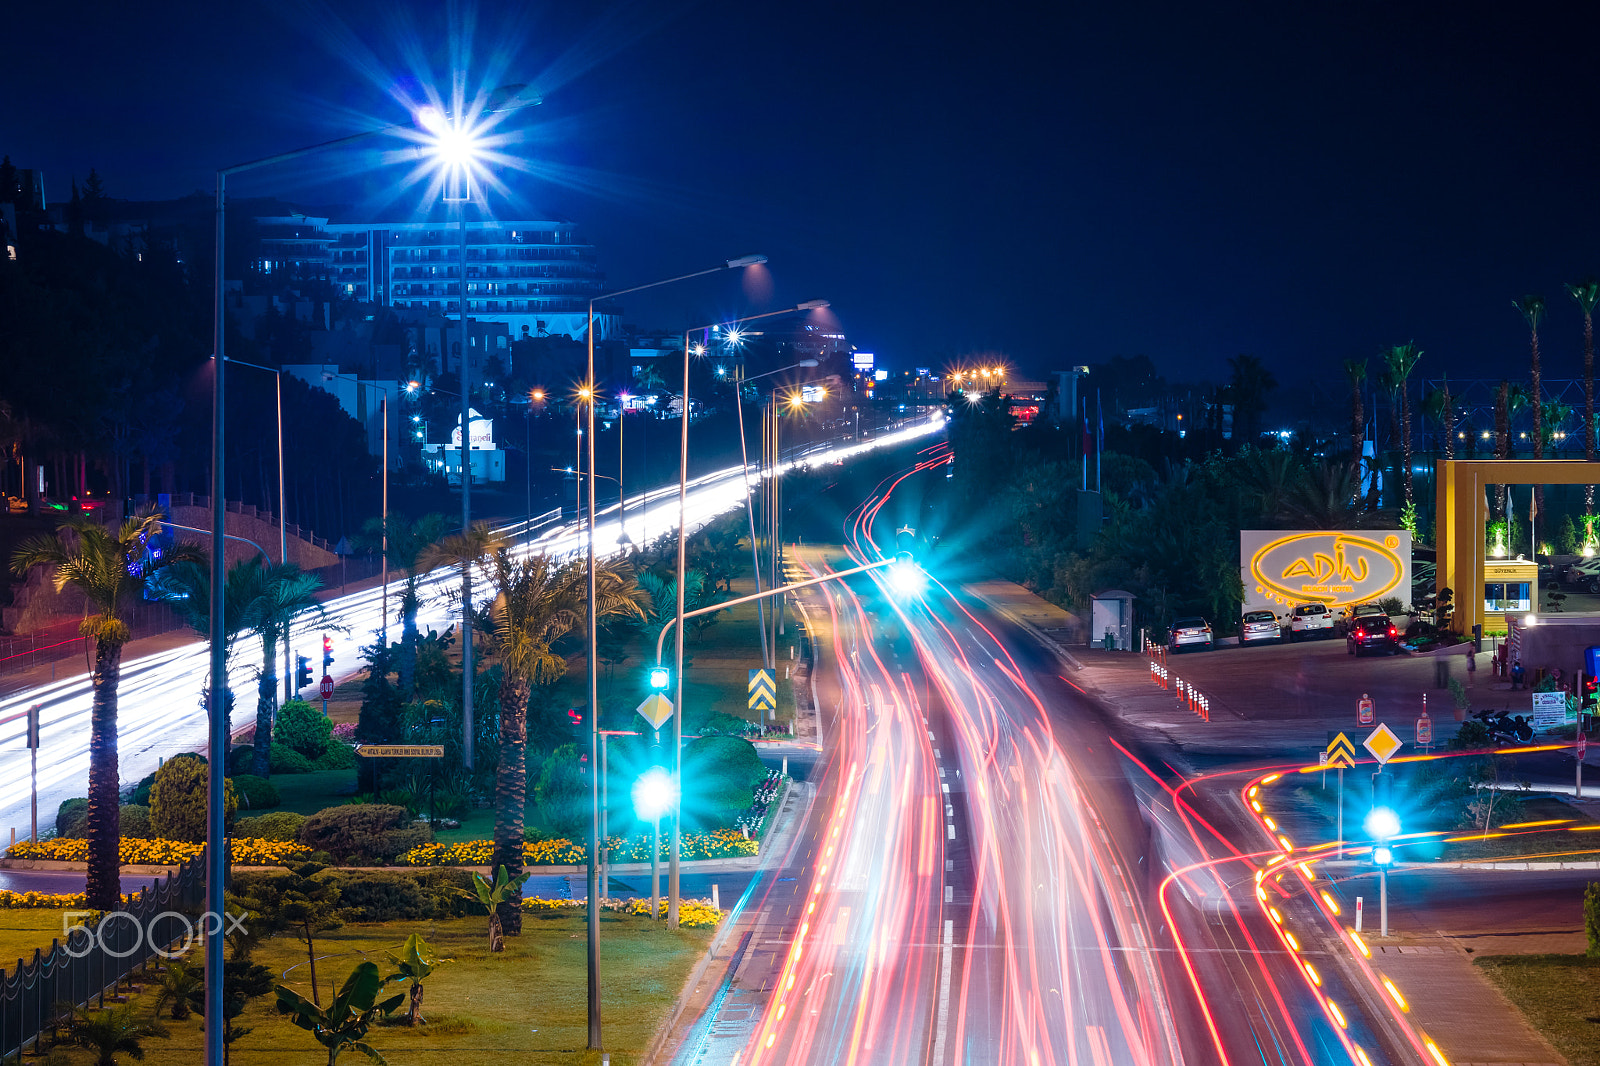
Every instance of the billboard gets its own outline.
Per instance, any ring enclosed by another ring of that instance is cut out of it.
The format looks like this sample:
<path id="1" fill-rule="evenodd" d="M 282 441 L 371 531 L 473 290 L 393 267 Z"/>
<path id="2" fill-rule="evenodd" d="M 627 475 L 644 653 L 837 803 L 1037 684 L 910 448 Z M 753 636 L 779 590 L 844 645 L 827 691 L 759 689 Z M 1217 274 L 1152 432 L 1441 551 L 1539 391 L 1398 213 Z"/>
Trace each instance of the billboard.
<path id="1" fill-rule="evenodd" d="M 875 353 L 857 351 L 852 354 L 852 362 L 855 370 L 859 372 L 870 372 L 874 369 Z"/>
<path id="2" fill-rule="evenodd" d="M 1243 610 L 1266 609 L 1282 614 L 1299 603 L 1322 603 L 1334 609 L 1396 596 L 1408 610 L 1411 602 L 1411 533 L 1403 530 L 1332 530 L 1314 531 L 1246 530 L 1240 533 L 1241 576 L 1244 589 Z"/>

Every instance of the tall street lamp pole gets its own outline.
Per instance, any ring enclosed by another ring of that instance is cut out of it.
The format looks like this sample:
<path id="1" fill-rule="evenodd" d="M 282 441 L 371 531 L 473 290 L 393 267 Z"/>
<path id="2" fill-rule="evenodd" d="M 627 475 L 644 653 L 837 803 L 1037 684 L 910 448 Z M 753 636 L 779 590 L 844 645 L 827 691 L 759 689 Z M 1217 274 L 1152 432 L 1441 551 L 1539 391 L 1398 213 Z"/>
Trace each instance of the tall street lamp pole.
<path id="1" fill-rule="evenodd" d="M 264 371 L 274 375 L 276 393 L 278 480 L 278 512 L 280 531 L 280 563 L 287 564 L 286 510 L 282 400 L 281 389 L 282 371 L 230 357 L 225 357 L 227 362 Z M 291 667 L 291 648 L 289 640 L 284 641 L 284 698 L 286 702 L 290 699 L 293 682 Z"/>
<path id="2" fill-rule="evenodd" d="M 595 544 L 595 485 L 594 422 L 596 381 L 594 351 L 594 308 L 597 301 L 636 292 L 722 271 L 757 265 L 766 261 L 766 256 L 754 255 L 726 261 L 716 267 L 592 297 L 588 304 L 586 377 L 583 388 L 588 405 L 588 466 L 586 535 L 588 716 L 591 728 L 589 766 L 596 769 L 600 764 L 600 735 L 597 662 L 598 654 L 596 563 Z M 601 1048 L 599 929 L 599 780 L 591 773 L 591 812 L 587 869 L 588 957 L 588 1048 Z"/>
<path id="3" fill-rule="evenodd" d="M 713 325 L 735 326 L 746 322 L 828 307 L 828 301 L 814 299 L 792 307 L 722 323 L 715 323 L 685 330 L 683 345 L 683 380 L 680 425 L 680 476 L 678 490 L 678 523 L 675 618 L 677 625 L 675 636 L 673 740 L 672 765 L 673 780 L 681 783 L 673 805 L 668 882 L 668 926 L 673 929 L 679 928 L 681 834 L 681 798 L 684 630 L 682 622 L 685 613 L 687 472 L 690 412 L 691 335 L 697 332 L 709 332 Z M 591 685 L 594 676 L 591 657 Z"/>

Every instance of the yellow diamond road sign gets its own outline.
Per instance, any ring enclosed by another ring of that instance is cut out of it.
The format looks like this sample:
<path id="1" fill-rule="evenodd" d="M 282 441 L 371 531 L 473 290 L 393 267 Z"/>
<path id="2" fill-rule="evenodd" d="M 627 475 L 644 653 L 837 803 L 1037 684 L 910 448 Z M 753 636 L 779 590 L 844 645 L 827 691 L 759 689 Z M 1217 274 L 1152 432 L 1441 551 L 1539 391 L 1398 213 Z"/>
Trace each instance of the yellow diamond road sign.
<path id="1" fill-rule="evenodd" d="M 1353 743 L 1341 732 L 1329 743 L 1326 750 L 1327 760 L 1325 765 L 1332 768 L 1347 767 L 1353 768 L 1355 764 L 1355 756 Z"/>
<path id="2" fill-rule="evenodd" d="M 775 682 L 772 672 L 765 669 L 749 669 L 748 690 L 749 695 L 748 708 L 753 710 L 776 711 L 776 693 Z"/>
<path id="3" fill-rule="evenodd" d="M 674 710 L 672 702 L 660 693 L 653 693 L 642 702 L 637 708 L 637 712 L 649 722 L 653 729 L 659 729 L 661 725 L 670 719 Z"/>
<path id="4" fill-rule="evenodd" d="M 1403 744 L 1399 737 L 1385 724 L 1381 724 L 1364 740 L 1364 745 L 1381 764 L 1386 764 Z"/>

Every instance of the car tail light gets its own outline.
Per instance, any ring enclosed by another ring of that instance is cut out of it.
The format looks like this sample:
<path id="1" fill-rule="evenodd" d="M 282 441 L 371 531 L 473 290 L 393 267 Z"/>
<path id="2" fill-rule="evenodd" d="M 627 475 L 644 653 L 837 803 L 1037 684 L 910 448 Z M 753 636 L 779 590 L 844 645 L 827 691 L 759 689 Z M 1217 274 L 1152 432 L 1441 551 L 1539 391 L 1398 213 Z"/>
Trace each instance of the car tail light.
<path id="1" fill-rule="evenodd" d="M 1390 626 L 1388 632 L 1389 636 L 1393 638 L 1397 637 L 1397 630 L 1395 626 Z"/>

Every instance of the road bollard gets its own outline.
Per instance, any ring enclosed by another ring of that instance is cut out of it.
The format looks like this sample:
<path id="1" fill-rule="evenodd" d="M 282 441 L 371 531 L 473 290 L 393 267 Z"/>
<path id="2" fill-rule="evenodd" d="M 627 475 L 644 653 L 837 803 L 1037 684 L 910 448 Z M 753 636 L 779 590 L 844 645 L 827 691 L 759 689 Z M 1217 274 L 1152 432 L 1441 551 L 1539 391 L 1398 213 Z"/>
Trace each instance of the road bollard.
<path id="1" fill-rule="evenodd" d="M 713 908 L 720 911 L 720 907 L 719 884 L 713 883 L 711 887 L 712 902 Z"/>

